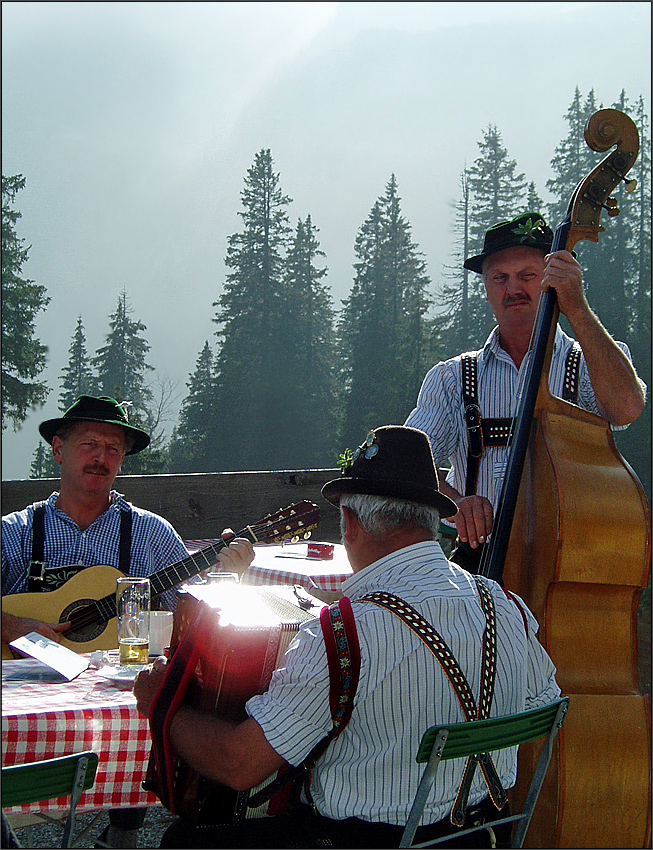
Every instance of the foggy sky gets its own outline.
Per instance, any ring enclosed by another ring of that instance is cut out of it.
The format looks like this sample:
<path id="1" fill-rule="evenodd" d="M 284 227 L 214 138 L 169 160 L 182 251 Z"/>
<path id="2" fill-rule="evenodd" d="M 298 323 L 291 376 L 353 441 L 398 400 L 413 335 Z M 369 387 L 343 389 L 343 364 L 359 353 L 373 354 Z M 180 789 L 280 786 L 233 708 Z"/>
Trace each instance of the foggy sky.
<path id="1" fill-rule="evenodd" d="M 161 378 L 178 382 L 177 407 L 186 393 L 185 384 L 206 338 L 213 341 L 213 303 L 221 293 L 228 236 L 241 229 L 240 197 L 246 172 L 260 148 L 270 148 L 282 191 L 294 200 L 288 210 L 292 226 L 309 214 L 318 229 L 336 309 L 352 287 L 355 235 L 394 172 L 403 209 L 435 286 L 450 258 L 454 203 L 458 200 L 460 174 L 478 155 L 477 143 L 490 123 L 497 125 L 508 153 L 546 201 L 550 159 L 568 129 L 564 116 L 578 85 L 583 99 L 593 87 L 599 105 L 610 106 L 624 88 L 633 103 L 642 93 L 650 113 L 650 3 L 26 3 L 2 2 L 3 175 L 23 174 L 28 183 L 15 202 L 22 215 L 17 230 L 31 248 L 23 275 L 46 287 L 52 302 L 37 320 L 37 334 L 49 350 L 46 378 L 52 388 L 47 405 L 31 414 L 19 432 L 4 431 L 2 479 L 27 478 L 41 420 L 57 415 L 59 380 L 79 314 L 83 318 L 90 357 L 103 343 L 120 292 L 124 287 L 150 346 L 149 360 Z"/>

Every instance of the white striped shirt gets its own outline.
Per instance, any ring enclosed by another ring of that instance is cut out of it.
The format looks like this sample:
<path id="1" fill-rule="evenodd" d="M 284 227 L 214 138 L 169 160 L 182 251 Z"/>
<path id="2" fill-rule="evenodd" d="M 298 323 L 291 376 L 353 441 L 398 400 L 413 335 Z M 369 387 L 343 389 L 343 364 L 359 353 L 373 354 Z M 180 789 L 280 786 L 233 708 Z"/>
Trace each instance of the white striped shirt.
<path id="1" fill-rule="evenodd" d="M 429 436 L 436 466 L 440 467 L 447 459 L 452 465 L 445 479 L 460 495 L 465 495 L 468 441 L 464 418 L 461 355 L 435 365 L 426 375 L 414 409 L 407 418 L 405 425 L 422 430 Z M 482 418 L 513 418 L 517 413 L 519 387 L 528 367 L 529 352 L 518 370 L 513 360 L 499 344 L 498 326 L 494 328 L 481 351 L 471 353 L 478 359 L 477 381 L 479 405 Z M 499 499 L 509 453 L 509 447 L 486 447 L 480 460 L 476 493 L 487 498 L 496 507 Z M 549 389 L 553 396 L 562 397 L 566 357 L 574 341 L 557 326 L 549 378 Z M 595 394 L 591 385 L 585 359 L 581 356 L 578 385 L 578 406 L 599 415 Z M 618 346 L 631 361 L 631 356 L 627 345 L 617 341 Z M 646 390 L 644 383 L 640 381 L 642 388 Z"/>
<path id="2" fill-rule="evenodd" d="M 319 813 L 338 820 L 353 816 L 369 821 L 405 825 L 423 768 L 414 761 L 422 733 L 432 724 L 464 720 L 460 704 L 434 655 L 412 631 L 392 613 L 369 603 L 352 602 L 361 650 L 360 678 L 350 722 L 314 767 L 311 792 Z M 437 630 L 454 653 L 478 701 L 482 634 L 486 624 L 475 585 L 468 573 L 446 559 L 438 543 L 431 541 L 410 546 L 381 559 L 343 582 L 343 593 L 353 600 L 377 589 L 392 592 L 416 608 Z M 268 692 L 248 700 L 247 711 L 261 726 L 270 745 L 291 764 L 299 764 L 332 725 L 329 709 L 329 672 L 320 625 L 317 620 L 305 625 L 284 656 L 285 666 L 274 672 Z M 546 704 L 559 695 L 553 664 L 536 639 L 537 623 L 525 606 L 530 630 L 527 638 L 521 613 L 496 583 L 488 580 L 497 610 L 497 676 L 491 715 L 496 716 Z M 464 761 L 458 760 L 443 764 L 425 810 L 424 823 L 436 822 L 449 815 L 460 782 Z M 499 754 L 494 761 L 505 788 L 513 786 L 516 775 L 516 752 Z M 469 798 L 470 806 L 486 796 L 487 789 L 478 771 Z"/>
<path id="3" fill-rule="evenodd" d="M 54 491 L 45 503 L 44 560 L 48 568 L 77 565 L 90 566 L 103 565 L 119 568 L 120 513 L 131 508 L 132 516 L 130 576 L 145 577 L 188 557 L 188 553 L 180 537 L 170 523 L 160 516 L 131 505 L 117 491 L 111 491 L 111 506 L 84 531 L 69 517 L 55 506 L 59 493 Z M 2 517 L 2 595 L 24 592 L 27 588 L 27 576 L 32 554 L 32 526 L 34 507 L 30 505 L 23 510 Z M 159 605 L 173 611 L 176 604 L 176 590 L 171 590 L 160 596 Z"/>

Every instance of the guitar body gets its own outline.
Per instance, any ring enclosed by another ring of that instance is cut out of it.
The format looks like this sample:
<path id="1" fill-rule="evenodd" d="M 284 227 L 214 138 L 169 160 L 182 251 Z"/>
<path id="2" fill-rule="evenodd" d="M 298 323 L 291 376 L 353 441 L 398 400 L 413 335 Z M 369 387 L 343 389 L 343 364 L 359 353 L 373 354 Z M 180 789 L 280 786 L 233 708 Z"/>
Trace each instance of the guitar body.
<path id="1" fill-rule="evenodd" d="M 115 595 L 117 578 L 123 577 L 123 573 L 115 568 L 107 566 L 94 566 L 85 568 L 71 578 L 60 589 L 38 593 L 20 593 L 4 596 L 2 600 L 2 611 L 17 617 L 32 618 L 48 624 L 55 624 L 69 621 L 72 613 L 111 594 Z M 116 617 L 104 622 L 97 622 L 85 628 L 77 630 L 70 630 L 61 636 L 61 644 L 76 652 L 83 653 L 98 650 L 109 650 L 118 648 Z M 8 645 L 2 642 L 2 659 L 14 657 Z"/>

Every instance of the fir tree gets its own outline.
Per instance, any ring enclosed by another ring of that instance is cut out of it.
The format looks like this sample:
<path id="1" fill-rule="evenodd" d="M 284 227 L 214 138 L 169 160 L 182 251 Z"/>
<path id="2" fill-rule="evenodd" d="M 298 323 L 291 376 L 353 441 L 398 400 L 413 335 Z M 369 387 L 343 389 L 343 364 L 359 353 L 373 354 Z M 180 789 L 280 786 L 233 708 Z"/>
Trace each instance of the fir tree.
<path id="1" fill-rule="evenodd" d="M 343 385 L 346 391 L 342 440 L 349 443 L 360 439 L 360 434 L 377 425 L 403 422 L 413 403 L 426 367 L 431 359 L 431 327 L 426 317 L 431 301 L 427 290 L 430 283 L 421 254 L 412 240 L 409 225 L 401 213 L 396 180 L 393 174 L 383 196 L 376 201 L 356 237 L 355 252 L 358 260 L 355 264 L 356 275 L 349 297 L 344 301 L 339 324 Z"/>
<path id="2" fill-rule="evenodd" d="M 147 431 L 152 437 L 153 415 L 151 408 L 153 395 L 145 380 L 145 375 L 154 368 L 145 361 L 151 345 L 141 336 L 147 327 L 141 322 L 129 319 L 133 311 L 128 302 L 127 291 L 123 290 L 119 296 L 115 312 L 109 316 L 110 331 L 106 338 L 106 345 L 98 349 L 91 361 L 97 371 L 98 390 L 100 394 L 110 396 L 124 403 L 129 413 L 130 423 Z M 160 472 L 164 467 L 166 460 L 160 441 L 153 439 L 145 451 L 126 458 L 122 468 L 125 474 L 139 474 Z"/>
<path id="3" fill-rule="evenodd" d="M 170 471 L 187 473 L 216 471 L 214 455 L 211 438 L 211 427 L 215 417 L 214 356 L 208 341 L 205 341 L 203 348 L 198 357 L 195 370 L 190 376 L 186 385 L 189 391 L 181 406 L 178 425 L 174 430 L 170 441 L 168 467 Z"/>
<path id="4" fill-rule="evenodd" d="M 35 333 L 35 320 L 39 310 L 44 310 L 50 300 L 46 293 L 46 288 L 22 276 L 22 269 L 28 258 L 29 247 L 25 247 L 25 240 L 17 235 L 16 224 L 21 214 L 14 206 L 15 196 L 25 185 L 25 178 L 21 175 L 6 177 L 2 175 L 2 431 L 12 422 L 15 431 L 26 418 L 29 409 L 43 404 L 49 392 L 46 382 L 36 380 L 45 367 L 47 347 L 41 344 Z"/>
<path id="5" fill-rule="evenodd" d="M 29 479 L 37 479 L 58 478 L 60 473 L 60 469 L 53 457 L 51 447 L 40 440 L 33 454 L 29 475 Z"/>
<path id="6" fill-rule="evenodd" d="M 106 345 L 97 350 L 92 362 L 96 369 L 99 389 L 102 394 L 122 400 L 128 400 L 137 409 L 145 411 L 152 398 L 151 391 L 146 387 L 145 374 L 154 369 L 145 361 L 151 345 L 141 336 L 146 327 L 141 321 L 133 321 L 129 318 L 133 311 L 128 302 L 127 291 L 123 290 L 120 294 L 115 312 L 109 317 L 110 332 L 106 338 Z"/>
<path id="7" fill-rule="evenodd" d="M 507 149 L 503 146 L 501 134 L 495 125 L 490 124 L 487 130 L 483 132 L 483 139 L 478 142 L 479 154 L 469 172 L 469 182 L 474 204 L 470 227 L 471 245 L 472 251 L 481 250 L 487 229 L 501 221 L 509 220 L 524 210 L 524 204 L 527 191 L 524 173 L 516 173 L 516 161 L 509 159 Z"/>
<path id="8" fill-rule="evenodd" d="M 60 381 L 62 390 L 59 399 L 59 406 L 61 411 L 66 411 L 81 394 L 98 395 L 98 388 L 97 381 L 90 366 L 86 348 L 86 339 L 82 319 L 79 315 L 69 350 L 69 359 L 68 364 L 60 376 Z"/>
<path id="9" fill-rule="evenodd" d="M 298 221 L 286 264 L 286 287 L 289 324 L 293 331 L 289 338 L 285 364 L 280 373 L 290 388 L 284 407 L 289 444 L 284 466 L 292 465 L 294 469 L 332 465 L 337 447 L 339 402 L 336 366 L 337 362 L 334 331 L 334 312 L 330 293 L 324 282 L 328 269 L 316 267 L 316 259 L 324 256 L 317 237 L 318 231 L 309 214 L 304 221 Z"/>
<path id="10" fill-rule="evenodd" d="M 453 264 L 445 267 L 444 277 L 452 282 L 444 282 L 438 287 L 437 298 L 438 304 L 446 309 L 437 318 L 444 350 L 440 352 L 443 357 L 450 357 L 462 351 L 477 349 L 478 345 L 488 334 L 493 324 L 485 299 L 485 292 L 480 276 L 464 268 L 464 260 L 471 255 L 470 241 L 471 194 L 468 168 L 464 167 L 460 182 L 461 196 L 455 207 Z"/>
<path id="11" fill-rule="evenodd" d="M 222 295 L 213 305 L 218 308 L 214 321 L 219 327 L 216 336 L 219 342 L 216 369 L 216 414 L 213 437 L 217 469 L 234 470 L 278 468 L 278 452 L 287 442 L 283 411 L 285 390 L 277 365 L 283 360 L 292 331 L 287 320 L 287 302 L 285 297 L 284 262 L 290 228 L 286 211 L 291 199 L 281 192 L 269 149 L 263 149 L 255 157 L 254 163 L 248 170 L 242 195 L 243 210 L 238 213 L 243 222 L 243 231 L 229 236 L 226 263 L 229 270 Z"/>

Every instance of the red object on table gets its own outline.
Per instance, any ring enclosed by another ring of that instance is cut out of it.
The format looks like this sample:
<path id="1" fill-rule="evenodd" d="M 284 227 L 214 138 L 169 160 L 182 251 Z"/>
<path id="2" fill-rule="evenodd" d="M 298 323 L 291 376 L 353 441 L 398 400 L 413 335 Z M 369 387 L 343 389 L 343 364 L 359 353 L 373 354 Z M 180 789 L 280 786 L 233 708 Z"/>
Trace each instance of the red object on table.
<path id="1" fill-rule="evenodd" d="M 130 689 L 119 688 L 90 668 L 71 682 L 27 681 L 24 677 L 30 669 L 43 671 L 47 669 L 33 659 L 2 661 L 2 766 L 27 763 L 88 750 L 96 752 L 100 758 L 94 787 L 82 794 L 78 811 L 158 805 L 157 797 L 141 788 L 148 762 L 151 746 L 148 721 L 138 713 L 134 696 Z M 69 803 L 66 797 L 56 800 L 5 809 L 9 814 L 36 810 L 50 812 L 67 811 Z"/>

